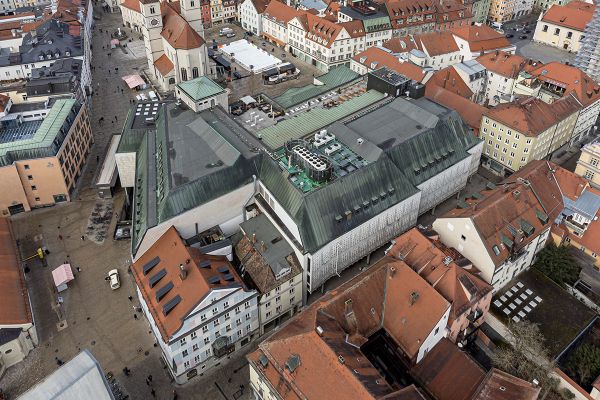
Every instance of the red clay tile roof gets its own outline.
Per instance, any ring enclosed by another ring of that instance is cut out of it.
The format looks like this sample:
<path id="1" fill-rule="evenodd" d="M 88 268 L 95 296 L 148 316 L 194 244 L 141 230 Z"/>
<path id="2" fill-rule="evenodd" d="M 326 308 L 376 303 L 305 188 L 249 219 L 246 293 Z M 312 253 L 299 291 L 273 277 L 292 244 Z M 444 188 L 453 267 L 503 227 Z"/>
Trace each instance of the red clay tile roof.
<path id="1" fill-rule="evenodd" d="M 416 15 L 431 15 L 435 13 L 434 1 L 430 0 L 398 0 L 396 1 L 374 1 L 377 3 L 384 3 L 389 17 L 392 23 L 392 27 L 395 29 L 402 27 L 421 25 L 435 22 L 433 20 L 429 21 L 418 18 L 414 18 L 412 22 L 408 22 L 408 17 Z M 404 22 L 399 23 L 399 19 Z"/>
<path id="2" fill-rule="evenodd" d="M 439 247 L 437 242 L 433 242 L 415 227 L 395 239 L 393 246 L 388 250 L 387 255 L 403 261 L 422 277 L 444 297 L 451 305 L 451 317 L 449 325 L 464 313 L 469 312 L 471 306 L 477 303 L 494 289 L 493 287 L 474 275 L 459 266 Z M 466 286 L 467 285 L 473 290 L 472 294 Z"/>
<path id="3" fill-rule="evenodd" d="M 530 71 L 529 72 L 540 80 L 557 85 L 561 87 L 565 88 L 565 94 L 573 93 L 580 102 L 585 106 L 589 105 L 600 99 L 600 85 L 596 82 L 584 72 L 573 66 L 562 64 L 558 62 L 551 62 Z"/>
<path id="4" fill-rule="evenodd" d="M 303 13 L 277 0 L 274 0 L 269 3 L 264 12 L 264 15 L 269 18 L 274 19 L 278 22 L 284 24 L 288 22 L 295 17 L 303 14 Z"/>
<path id="5" fill-rule="evenodd" d="M 587 181 L 582 177 L 574 173 L 563 168 L 556 168 L 554 175 L 561 189 L 562 195 L 574 201 L 578 198 L 589 185 Z"/>
<path id="6" fill-rule="evenodd" d="M 458 112 L 464 121 L 477 133 L 480 128 L 482 115 L 488 110 L 483 106 L 478 104 L 447 89 L 441 87 L 434 83 L 430 84 L 431 80 L 426 85 L 425 96 L 434 101 Z"/>
<path id="7" fill-rule="evenodd" d="M 328 293 L 290 320 L 274 334 L 259 345 L 259 350 L 248 357 L 249 361 L 260 371 L 284 399 L 326 399 L 330 400 L 373 399 L 392 394 L 396 389 L 391 387 L 361 351 L 360 346 L 383 327 L 411 358 L 450 306 L 434 289 L 403 262 L 386 257 L 375 264 L 367 271 Z M 297 356 L 300 365 L 292 372 L 285 365 L 290 358 Z M 265 369 L 258 360 L 264 354 L 269 363 Z M 403 399 L 393 396 L 388 399 Z M 317 333 L 318 326 L 322 333 Z M 418 292 L 418 296 L 410 295 Z"/>
<path id="8" fill-rule="evenodd" d="M 414 35 L 414 39 L 419 45 L 420 43 L 419 49 L 427 52 L 430 56 L 434 56 L 452 53 L 455 52 L 459 52 L 458 46 L 451 32 L 446 31 L 442 32 L 436 31 L 438 32 L 433 32 L 416 35 Z"/>
<path id="9" fill-rule="evenodd" d="M 435 400 L 470 400 L 485 376 L 484 370 L 466 353 L 458 349 L 458 347 L 449 340 L 444 338 L 415 366 L 411 369 L 411 373 L 415 378 L 427 391 Z"/>
<path id="10" fill-rule="evenodd" d="M 123 0 L 121 4 L 121 6 L 125 7 L 139 13 L 140 12 L 141 12 L 140 4 L 139 0 Z"/>
<path id="11" fill-rule="evenodd" d="M 494 368 L 492 368 L 487 374 L 478 391 L 471 400 L 536 400 L 540 394 L 541 388 L 533 386 L 533 384 Z"/>
<path id="12" fill-rule="evenodd" d="M 452 92 L 462 97 L 470 99 L 473 95 L 473 93 L 467 84 L 463 80 L 456 70 L 456 69 L 451 66 L 435 72 L 426 85 L 436 85 Z"/>
<path id="13" fill-rule="evenodd" d="M 33 322 L 27 289 L 23 272 L 19 261 L 19 257 L 16 246 L 15 239 L 11 233 L 10 222 L 5 218 L 0 218 L 0 321 L 0 325 L 16 325 L 32 323 Z"/>
<path id="14" fill-rule="evenodd" d="M 571 93 L 549 104 L 537 98 L 529 97 L 519 98 L 512 102 L 500 104 L 487 111 L 484 115 L 501 123 L 525 135 L 534 137 L 581 109 L 581 105 Z"/>
<path id="15" fill-rule="evenodd" d="M 508 53 L 503 51 L 492 52 L 479 56 L 476 60 L 488 70 L 494 73 L 496 73 L 508 78 L 516 78 L 528 63 L 528 60 L 518 55 Z"/>
<path id="16" fill-rule="evenodd" d="M 451 32 L 458 37 L 468 42 L 470 47 L 470 52 L 490 51 L 490 50 L 507 48 L 512 46 L 506 37 L 490 27 L 486 25 L 467 25 L 469 26 L 464 26 L 452 28 Z"/>
<path id="17" fill-rule="evenodd" d="M 168 58 L 166 54 L 162 54 L 156 61 L 155 59 L 154 65 L 155 67 L 160 73 L 163 77 L 165 76 L 174 69 L 174 66 L 170 59 Z"/>
<path id="18" fill-rule="evenodd" d="M 468 199 L 464 201 L 470 206 L 463 209 L 457 208 L 446 213 L 442 218 L 470 218 L 475 226 L 492 260 L 496 266 L 500 265 L 513 253 L 517 252 L 553 223 L 564 207 L 560 185 L 553 170 L 557 169 L 556 165 L 545 160 L 534 160 L 506 179 L 494 189 L 481 191 L 482 199 Z M 526 234 L 529 227 L 533 227 L 532 234 Z M 506 238 L 512 242 L 512 249 L 510 248 Z"/>
<path id="19" fill-rule="evenodd" d="M 252 2 L 258 14 L 263 14 L 266 9 L 269 3 L 269 0 L 252 0 Z M 275 1 L 277 0 L 273 0 Z"/>
<path id="20" fill-rule="evenodd" d="M 435 4 L 436 12 L 436 22 L 439 24 L 446 24 L 451 23 L 455 21 L 465 20 L 465 22 L 470 21 L 473 15 L 470 9 L 466 6 L 460 2 L 455 0 L 445 0 Z M 446 20 L 443 16 L 447 16 Z"/>
<path id="21" fill-rule="evenodd" d="M 365 32 L 364 27 L 362 21 L 358 20 L 355 20 L 351 21 L 345 22 L 338 24 L 340 25 L 345 29 L 350 36 L 350 37 L 355 38 L 363 36 L 365 36 Z"/>
<path id="22" fill-rule="evenodd" d="M 160 3 L 163 22 L 163 29 L 160 35 L 164 38 L 176 49 L 183 49 L 187 50 L 197 48 L 201 46 L 205 43 L 204 39 L 196 32 L 184 18 L 180 15 L 176 5 L 168 2 L 162 2 Z"/>
<path id="23" fill-rule="evenodd" d="M 406 36 L 393 38 L 383 43 L 383 47 L 388 49 L 397 54 L 409 52 L 411 50 L 416 49 L 420 50 L 419 46 L 415 42 L 412 35 L 408 35 Z"/>
<path id="24" fill-rule="evenodd" d="M 2 94 L 0 94 L 0 112 L 4 112 L 6 108 L 6 107 L 10 100 L 10 97 L 6 95 Z"/>
<path id="25" fill-rule="evenodd" d="M 168 341 L 182 326 L 184 320 L 206 295 L 212 291 L 233 285 L 245 287 L 237 273 L 225 256 L 215 256 L 202 254 L 197 248 L 187 247 L 175 228 L 171 226 L 131 267 L 132 274 L 164 341 Z M 179 294 L 181 301 L 166 316 L 163 311 L 163 306 Z M 157 291 L 166 286 L 170 281 L 174 287 L 159 301 L 156 296 Z M 149 281 L 162 270 L 167 273 L 152 288 Z M 159 258 L 159 263 L 144 275 L 144 266 L 157 257 Z M 183 265 L 187 272 L 185 280 L 180 278 L 180 265 Z M 220 277 L 220 281 L 215 284 L 209 283 L 208 279 L 214 276 Z M 210 266 L 206 268 L 200 268 L 201 261 L 210 261 Z M 229 272 L 233 277 L 233 282 L 227 282 L 224 277 Z M 219 271 L 223 267 L 229 267 L 226 272 Z"/>
<path id="26" fill-rule="evenodd" d="M 577 30 L 583 32 L 588 23 L 591 21 L 595 7 L 593 3 L 588 3 L 581 1 L 573 1 L 564 6 L 556 5 L 552 5 L 545 14 L 542 19 L 542 21 Z"/>
<path id="27" fill-rule="evenodd" d="M 427 76 L 426 72 L 423 69 L 416 65 L 407 61 L 403 62 L 391 54 L 377 47 L 371 47 L 366 50 L 353 56 L 353 60 L 371 69 L 378 69 L 385 66 L 398 73 L 404 75 L 413 80 L 420 82 Z"/>

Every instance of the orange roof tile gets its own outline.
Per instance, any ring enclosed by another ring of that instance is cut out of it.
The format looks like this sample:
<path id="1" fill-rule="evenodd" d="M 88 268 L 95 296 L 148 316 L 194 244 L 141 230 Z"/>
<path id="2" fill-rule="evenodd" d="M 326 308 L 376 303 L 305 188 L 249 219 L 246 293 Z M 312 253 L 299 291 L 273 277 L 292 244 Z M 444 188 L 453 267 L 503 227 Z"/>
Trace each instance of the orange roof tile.
<path id="1" fill-rule="evenodd" d="M 10 97 L 6 95 L 2 94 L 0 94 L 0 112 L 4 112 L 6 108 L 6 107 L 10 100 Z"/>
<path id="2" fill-rule="evenodd" d="M 355 20 L 351 21 L 345 22 L 338 24 L 340 25 L 347 31 L 350 36 L 350 37 L 355 38 L 363 36 L 365 36 L 365 32 L 364 27 L 362 21 L 358 20 Z"/>
<path id="3" fill-rule="evenodd" d="M 454 67 L 446 67 L 446 68 L 436 71 L 426 84 L 431 85 L 436 85 L 452 92 L 462 97 L 470 99 L 473 95 L 473 93 L 467 84 L 463 80 Z"/>
<path id="4" fill-rule="evenodd" d="M 159 71 L 162 76 L 164 77 L 170 72 L 174 69 L 174 66 L 170 59 L 168 58 L 166 54 L 162 54 L 157 60 L 155 60 L 154 64 L 155 68 Z"/>
<path id="5" fill-rule="evenodd" d="M 463 20 L 467 22 L 470 21 L 473 15 L 470 9 L 465 5 L 458 1 L 452 0 L 445 0 L 435 4 L 436 12 L 436 22 L 439 24 L 444 24 L 451 23 L 457 21 Z"/>
<path id="6" fill-rule="evenodd" d="M 187 247 L 175 228 L 171 226 L 131 267 L 132 274 L 164 341 L 168 341 L 182 326 L 185 319 L 189 314 L 210 291 L 222 288 L 238 286 L 245 287 L 234 268 L 224 256 L 214 256 L 202 254 L 197 248 Z M 180 296 L 182 300 L 165 316 L 163 306 L 176 296 Z M 157 291 L 166 286 L 170 281 L 174 287 L 161 299 L 157 301 Z M 144 275 L 144 266 L 158 256 L 158 264 Z M 150 281 L 153 277 L 157 276 L 164 270 L 165 275 L 152 287 Z M 184 280 L 180 278 L 180 265 L 184 266 L 187 272 Z M 220 282 L 213 284 L 209 283 L 208 279 L 214 276 L 220 277 Z M 201 261 L 209 261 L 210 265 L 206 268 L 200 268 Z M 233 282 L 227 282 L 224 277 L 228 272 L 233 278 Z M 225 272 L 221 272 L 221 267 L 229 267 Z"/>
<path id="7" fill-rule="evenodd" d="M 479 56 L 476 60 L 488 70 L 494 73 L 496 73 L 508 78 L 516 78 L 521 71 L 523 70 L 528 63 L 528 60 L 518 55 L 502 51 L 498 51 L 496 52 L 492 52 Z"/>
<path id="8" fill-rule="evenodd" d="M 541 386 L 535 386 L 531 383 L 511 375 L 493 367 L 488 373 L 482 383 L 478 391 L 471 400 L 536 400 L 540 394 Z"/>
<path id="9" fill-rule="evenodd" d="M 514 102 L 500 104 L 491 109 L 487 110 L 484 115 L 501 123 L 519 132 L 528 136 L 536 136 L 581 109 L 581 105 L 572 94 L 561 98 L 549 104 L 537 98 L 529 97 L 517 98 Z"/>
<path id="10" fill-rule="evenodd" d="M 573 93 L 576 97 L 585 107 L 600 99 L 600 85 L 596 82 L 584 72 L 573 66 L 562 64 L 558 62 L 551 62 L 537 67 L 538 68 L 528 71 L 542 81 L 550 83 L 565 88 L 565 94 Z"/>
<path id="11" fill-rule="evenodd" d="M 283 24 L 288 22 L 295 17 L 303 14 L 303 13 L 277 0 L 274 0 L 269 3 L 264 12 L 264 16 L 275 20 Z"/>
<path id="12" fill-rule="evenodd" d="M 464 209 L 458 208 L 454 209 L 445 214 L 442 218 L 470 218 L 475 226 L 492 260 L 497 266 L 501 264 L 512 254 L 517 252 L 526 245 L 543 230 L 549 227 L 564 208 L 560 185 L 553 170 L 557 169 L 556 165 L 545 160 L 537 160 L 531 162 L 505 180 L 495 189 L 482 191 L 483 199 L 468 199 L 464 201 L 470 206 Z M 524 228 L 533 227 L 533 233 L 527 235 Z M 506 238 L 512 242 L 512 249 L 507 243 Z M 545 223 L 539 216 L 547 216 Z"/>
<path id="13" fill-rule="evenodd" d="M 594 4 L 581 1 L 573 1 L 564 6 L 556 5 L 552 5 L 544 15 L 542 21 L 577 30 L 583 32 L 588 23 L 591 21 L 595 8 Z"/>
<path id="14" fill-rule="evenodd" d="M 410 50 L 417 49 L 421 50 L 414 40 L 413 35 L 408 35 L 406 36 L 393 38 L 383 43 L 383 47 L 388 49 L 397 54 L 409 52 Z"/>
<path id="15" fill-rule="evenodd" d="M 426 85 L 426 89 L 425 93 L 426 97 L 434 101 L 458 112 L 464 121 L 477 133 L 480 128 L 482 115 L 488 110 L 485 107 L 474 102 L 451 91 L 443 88 L 434 83 L 430 84 L 431 79 Z"/>
<path id="16" fill-rule="evenodd" d="M 269 3 L 269 0 L 252 0 L 252 2 L 258 14 L 263 14 L 266 9 Z"/>
<path id="17" fill-rule="evenodd" d="M 467 354 L 463 352 L 447 338 L 443 338 L 415 367 L 411 368 L 411 373 L 421 385 L 425 387 L 428 393 L 436 400 L 470 400 L 485 376 L 484 370 Z"/>
<path id="18" fill-rule="evenodd" d="M 425 71 L 415 64 L 408 62 L 402 62 L 396 57 L 382 49 L 375 47 L 370 47 L 368 49 L 353 56 L 353 60 L 371 69 L 378 69 L 385 66 L 398 73 L 404 75 L 413 80 L 420 82 L 427 76 Z"/>
<path id="19" fill-rule="evenodd" d="M 176 49 L 183 49 L 187 50 L 197 48 L 204 45 L 205 41 L 190 25 L 179 13 L 178 6 L 168 2 L 160 2 L 163 21 L 163 27 L 161 35 L 164 38 Z"/>
<path id="20" fill-rule="evenodd" d="M 375 264 L 367 271 L 328 293 L 290 320 L 274 334 L 259 345 L 259 350 L 248 357 L 255 368 L 259 370 L 284 399 L 326 399 L 330 400 L 363 399 L 373 399 L 388 395 L 385 399 L 402 399 L 407 397 L 393 397 L 412 392 L 408 399 L 418 398 L 413 390 L 403 392 L 391 387 L 361 351 L 360 346 L 383 327 L 398 344 L 412 357 L 449 307 L 448 303 L 426 282 L 403 262 L 386 257 Z M 297 357 L 299 365 L 293 372 L 285 365 L 291 357 Z M 263 354 L 268 360 L 268 366 L 264 368 L 258 360 Z"/>
<path id="21" fill-rule="evenodd" d="M 124 0 L 121 2 L 121 6 L 125 7 L 139 13 L 141 12 L 140 4 L 139 0 Z"/>
<path id="22" fill-rule="evenodd" d="M 589 185 L 587 181 L 582 177 L 566 169 L 562 168 L 557 168 L 555 172 L 554 171 L 554 176 L 558 183 L 560 187 L 562 195 L 572 200 L 576 200 Z"/>
<path id="23" fill-rule="evenodd" d="M 496 49 L 500 49 L 507 48 L 512 46 L 506 37 L 490 27 L 486 25 L 467 25 L 469 26 L 464 26 L 452 28 L 451 32 L 458 37 L 468 42 L 470 47 L 470 52 L 490 51 Z"/>
<path id="24" fill-rule="evenodd" d="M 451 32 L 445 31 L 441 32 L 437 31 L 436 32 L 424 33 L 425 34 L 414 35 L 414 40 L 420 44 L 419 49 L 427 52 L 431 56 L 441 55 L 460 51 Z"/>
<path id="25" fill-rule="evenodd" d="M 16 325 L 25 324 L 33 322 L 27 289 L 24 275 L 19 261 L 19 257 L 8 219 L 0 217 L 0 325 Z"/>

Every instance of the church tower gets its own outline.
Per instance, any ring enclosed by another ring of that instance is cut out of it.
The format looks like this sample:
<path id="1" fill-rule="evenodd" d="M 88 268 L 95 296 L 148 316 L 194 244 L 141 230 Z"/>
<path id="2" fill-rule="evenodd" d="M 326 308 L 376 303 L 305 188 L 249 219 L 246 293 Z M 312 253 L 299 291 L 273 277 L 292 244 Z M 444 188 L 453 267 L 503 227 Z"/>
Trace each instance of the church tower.
<path id="1" fill-rule="evenodd" d="M 201 12 L 201 0 L 180 0 L 181 11 L 181 15 L 200 36 L 204 38 L 204 32 L 202 19 Z"/>
<path id="2" fill-rule="evenodd" d="M 142 30 L 149 69 L 150 71 L 154 71 L 154 61 L 162 55 L 164 50 L 163 49 L 161 33 L 163 28 L 162 23 L 162 19 L 159 0 L 140 0 L 140 9 L 142 14 L 144 26 L 143 26 Z"/>

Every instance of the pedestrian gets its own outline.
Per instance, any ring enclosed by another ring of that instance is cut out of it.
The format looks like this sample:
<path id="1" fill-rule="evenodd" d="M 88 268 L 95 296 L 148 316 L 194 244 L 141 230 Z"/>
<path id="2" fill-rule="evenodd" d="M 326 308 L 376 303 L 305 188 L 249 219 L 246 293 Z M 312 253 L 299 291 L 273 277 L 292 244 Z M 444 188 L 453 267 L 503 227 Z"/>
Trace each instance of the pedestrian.
<path id="1" fill-rule="evenodd" d="M 175 389 L 173 389 L 173 398 L 171 399 L 176 400 L 178 399 L 178 395 Z"/>
<path id="2" fill-rule="evenodd" d="M 133 298 L 131 295 L 129 296 L 128 297 L 129 301 L 132 302 Z"/>
<path id="3" fill-rule="evenodd" d="M 59 240 L 63 240 L 63 239 L 62 235 L 59 234 L 58 236 Z"/>
<path id="4" fill-rule="evenodd" d="M 151 374 L 149 376 L 148 374 L 147 380 L 151 382 L 152 382 L 153 378 Z"/>
<path id="5" fill-rule="evenodd" d="M 151 385 L 151 381 L 146 378 L 146 382 L 147 386 L 150 386 Z"/>
<path id="6" fill-rule="evenodd" d="M 152 387 L 151 392 L 152 397 L 156 398 L 156 393 L 154 389 Z"/>
<path id="7" fill-rule="evenodd" d="M 137 320 L 138 320 L 138 318 L 137 314 L 134 313 L 134 319 Z"/>
<path id="8" fill-rule="evenodd" d="M 85 241 L 85 237 L 83 234 L 81 237 L 82 242 L 83 241 Z"/>
<path id="9" fill-rule="evenodd" d="M 77 266 L 76 268 L 78 273 L 82 271 L 81 270 L 80 267 Z"/>
<path id="10" fill-rule="evenodd" d="M 127 376 L 129 376 L 131 371 L 130 370 L 126 365 L 123 369 L 123 373 Z"/>

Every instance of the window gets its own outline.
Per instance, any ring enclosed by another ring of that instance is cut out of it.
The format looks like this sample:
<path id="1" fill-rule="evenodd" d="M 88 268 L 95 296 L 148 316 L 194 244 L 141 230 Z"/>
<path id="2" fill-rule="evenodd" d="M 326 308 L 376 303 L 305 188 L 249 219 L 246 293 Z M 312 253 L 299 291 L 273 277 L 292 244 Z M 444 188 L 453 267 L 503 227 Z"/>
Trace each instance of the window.
<path id="1" fill-rule="evenodd" d="M 248 301 L 247 300 L 244 304 L 244 305 L 247 310 L 250 306 L 250 302 Z"/>
<path id="2" fill-rule="evenodd" d="M 250 320 L 251 318 L 251 314 L 249 313 L 247 313 L 245 317 L 247 319 L 245 320 Z"/>
<path id="3" fill-rule="evenodd" d="M 30 168 L 31 167 L 27 164 L 24 164 L 24 168 L 25 170 L 29 170 Z"/>
<path id="4" fill-rule="evenodd" d="M 205 314 L 202 314 L 200 318 L 201 318 L 201 321 L 206 321 L 207 318 Z"/>
<path id="5" fill-rule="evenodd" d="M 223 304 L 224 309 L 227 309 L 229 306 L 229 302 L 227 301 L 226 300 Z"/>
<path id="6" fill-rule="evenodd" d="M 155 14 L 155 7 L 153 6 L 150 7 L 150 12 L 151 14 Z"/>
<path id="7" fill-rule="evenodd" d="M 266 313 L 266 318 L 270 318 L 271 314 L 270 310 L 269 312 Z"/>
<path id="8" fill-rule="evenodd" d="M 266 308 L 270 307 L 271 303 L 270 301 L 266 303 L 265 306 Z"/>
<path id="9" fill-rule="evenodd" d="M 193 351 L 197 351 L 199 349 L 199 345 L 198 344 L 194 344 L 192 348 Z"/>
<path id="10" fill-rule="evenodd" d="M 230 318 L 230 313 L 228 312 L 224 314 L 225 320 L 231 319 Z"/>
<path id="11" fill-rule="evenodd" d="M 221 335 L 219 331 L 216 331 L 215 334 L 215 338 L 219 338 Z"/>
<path id="12" fill-rule="evenodd" d="M 559 35 L 560 31 L 560 28 L 555 28 L 554 33 L 554 35 Z"/>
<path id="13" fill-rule="evenodd" d="M 241 310 L 239 306 L 235 308 L 236 315 L 237 313 L 238 315 L 241 311 Z"/>
<path id="14" fill-rule="evenodd" d="M 239 325 L 243 322 L 242 321 L 241 319 L 236 319 L 236 324 Z"/>
<path id="15" fill-rule="evenodd" d="M 192 72 L 192 77 L 194 78 L 198 78 L 199 76 L 198 68 L 197 67 L 193 67 Z"/>
<path id="16" fill-rule="evenodd" d="M 186 338 L 184 338 L 186 337 L 182 338 L 179 342 L 181 346 L 185 345 L 186 343 Z"/>
<path id="17" fill-rule="evenodd" d="M 182 81 L 187 81 L 187 70 L 185 68 L 181 68 L 181 77 Z"/>
<path id="18" fill-rule="evenodd" d="M 209 338 L 204 338 L 204 344 L 207 345 L 209 344 L 210 340 Z"/>
<path id="19" fill-rule="evenodd" d="M 184 364 L 184 368 L 186 368 L 186 369 L 190 367 L 190 363 L 189 361 L 185 361 Z"/>
<path id="20" fill-rule="evenodd" d="M 210 356 L 211 353 L 211 349 L 210 348 L 205 351 L 206 356 Z"/>
<path id="21" fill-rule="evenodd" d="M 526 143 L 529 144 L 531 144 L 532 139 L 531 141 L 531 139 L 527 139 Z"/>
<path id="22" fill-rule="evenodd" d="M 208 326 L 206 325 L 205 324 L 202 328 L 203 333 L 207 333 L 208 331 Z"/>
<path id="23" fill-rule="evenodd" d="M 548 25 L 544 25 L 542 30 L 543 32 L 547 32 L 548 30 Z"/>
<path id="24" fill-rule="evenodd" d="M 231 325 L 227 324 L 229 325 L 226 325 L 226 331 L 228 332 L 232 330 Z"/>
<path id="25" fill-rule="evenodd" d="M 242 330 L 238 330 L 237 332 L 237 336 L 240 337 L 242 336 Z"/>
<path id="26" fill-rule="evenodd" d="M 251 328 L 250 325 L 247 325 L 246 327 L 246 331 L 249 332 Z"/>
<path id="27" fill-rule="evenodd" d="M 591 165 L 597 167 L 599 163 L 599 159 L 595 158 L 591 158 L 590 163 Z"/>
<path id="28" fill-rule="evenodd" d="M 188 350 L 183 350 L 182 355 L 183 357 L 187 357 L 188 355 Z"/>
<path id="29" fill-rule="evenodd" d="M 213 327 L 218 327 L 220 324 L 218 320 L 215 320 L 213 324 L 215 326 Z"/>
<path id="30" fill-rule="evenodd" d="M 216 307 L 212 309 L 212 311 L 213 315 L 218 313 L 218 307 Z"/>
<path id="31" fill-rule="evenodd" d="M 570 39 L 571 39 L 573 35 L 572 31 L 569 31 L 567 34 L 567 38 Z"/>
<path id="32" fill-rule="evenodd" d="M 281 306 L 277 306 L 276 308 L 276 312 L 279 313 L 281 312 L 282 307 Z"/>
<path id="33" fill-rule="evenodd" d="M 439 331 L 439 327 L 436 327 L 435 332 L 434 330 L 434 335 L 437 335 Z"/>
<path id="34" fill-rule="evenodd" d="M 192 340 L 197 338 L 197 332 L 195 331 L 191 333 L 190 337 Z"/>
<path id="35" fill-rule="evenodd" d="M 293 287 L 289 289 L 289 292 L 290 294 L 294 293 L 295 289 L 294 287 Z"/>
<path id="36" fill-rule="evenodd" d="M 276 303 L 280 302 L 281 299 L 280 296 L 277 296 L 275 299 Z"/>
<path id="37" fill-rule="evenodd" d="M 35 197 L 35 201 L 38 202 L 40 201 L 40 197 Z"/>
<path id="38" fill-rule="evenodd" d="M 33 180 L 33 176 L 32 175 L 28 175 L 28 180 Z"/>
<path id="39" fill-rule="evenodd" d="M 466 236 L 465 235 L 461 235 L 461 239 L 464 241 L 466 241 Z"/>
<path id="40" fill-rule="evenodd" d="M 593 171 L 587 170 L 584 175 L 584 178 L 589 180 L 593 180 L 595 173 Z"/>

